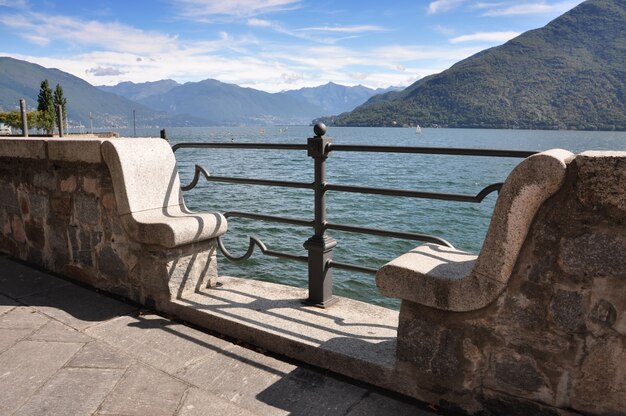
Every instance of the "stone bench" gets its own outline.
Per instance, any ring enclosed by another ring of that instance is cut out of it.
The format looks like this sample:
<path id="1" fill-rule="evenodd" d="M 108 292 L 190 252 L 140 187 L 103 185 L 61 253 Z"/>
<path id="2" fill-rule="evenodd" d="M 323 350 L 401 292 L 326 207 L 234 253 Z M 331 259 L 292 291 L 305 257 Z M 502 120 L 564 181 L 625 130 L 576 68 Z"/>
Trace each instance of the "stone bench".
<path id="1" fill-rule="evenodd" d="M 173 152 L 166 141 L 151 139 L 119 139 L 103 142 L 102 147 L 102 155 L 111 173 L 119 215 L 130 237 L 141 243 L 158 245 L 171 248 L 218 237 L 227 231 L 227 222 L 223 215 L 218 213 L 194 213 L 186 208 L 180 189 L 180 181 Z"/>
<path id="2" fill-rule="evenodd" d="M 376 276 L 377 286 L 383 295 L 402 299 L 438 309 L 452 311 L 469 311 L 483 308 L 496 299 L 506 286 L 530 226 L 540 206 L 561 187 L 566 175 L 566 163 L 575 156 L 568 151 L 556 149 L 531 156 L 523 161 L 513 170 L 500 190 L 491 221 L 481 252 L 477 255 L 435 244 L 424 244 L 382 266 Z"/>
<path id="3" fill-rule="evenodd" d="M 552 150 L 527 158 L 515 168 L 502 187 L 482 249 L 478 255 L 431 244 L 423 245 L 393 260 L 378 271 L 377 282 L 383 294 L 402 299 L 399 317 L 395 367 L 405 383 L 414 389 L 413 396 L 445 407 L 451 403 L 470 414 L 503 414 L 563 415 L 578 414 L 601 415 L 626 415 L 626 272 L 626 152 L 586 152 L 576 155 L 560 150 Z"/>
<path id="4" fill-rule="evenodd" d="M 168 143 L 160 139 L 136 138 L 92 139 L 21 138 L 17 139 L 0 139 L 0 251 L 30 263 L 153 307 L 161 307 L 184 294 L 217 283 L 216 239 L 227 231 L 227 221 L 220 213 L 194 213 L 186 208 L 181 193 L 175 158 Z"/>

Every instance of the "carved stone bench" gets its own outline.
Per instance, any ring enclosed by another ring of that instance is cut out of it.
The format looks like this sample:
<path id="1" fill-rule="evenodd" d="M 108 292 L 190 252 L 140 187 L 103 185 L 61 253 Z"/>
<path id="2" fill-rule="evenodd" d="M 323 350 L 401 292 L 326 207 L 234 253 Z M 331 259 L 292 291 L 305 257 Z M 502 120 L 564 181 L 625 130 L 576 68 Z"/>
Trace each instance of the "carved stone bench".
<path id="1" fill-rule="evenodd" d="M 0 251 L 33 264 L 150 306 L 160 307 L 190 291 L 215 284 L 217 278 L 216 239 L 227 231 L 227 221 L 220 213 L 194 213 L 186 208 L 180 190 L 180 182 L 173 153 L 167 142 L 159 139 L 122 138 L 109 140 L 91 139 L 20 138 L 16 139 L 0 139 Z"/>
<path id="2" fill-rule="evenodd" d="M 505 287 L 531 224 L 540 206 L 561 187 L 566 175 L 566 163 L 575 156 L 568 151 L 557 149 L 534 155 L 524 160 L 513 170 L 500 190 L 488 231 L 480 254 L 476 255 L 436 244 L 424 244 L 380 267 L 376 277 L 377 286 L 383 295 L 402 299 L 438 309 L 452 311 L 469 311 L 483 308 L 495 300 Z"/>
<path id="3" fill-rule="evenodd" d="M 218 237 L 227 231 L 227 222 L 223 215 L 218 213 L 192 213 L 185 205 L 180 189 L 180 181 L 173 152 L 166 141 L 150 139 L 119 139 L 104 142 L 102 146 L 103 157 L 111 173 L 119 215 L 129 236 L 139 242 L 171 248 Z"/>
<path id="4" fill-rule="evenodd" d="M 413 391 L 409 394 L 428 402 L 463 410 L 469 414 L 598 415 L 626 415 L 626 248 L 626 152 L 586 152 L 576 155 L 560 150 L 552 150 L 527 158 L 515 168 L 502 187 L 482 249 L 478 255 L 431 244 L 422 245 L 385 265 L 378 271 L 377 284 L 384 295 L 401 298 L 396 355 L 396 371 Z"/>
<path id="5" fill-rule="evenodd" d="M 183 293 L 195 291 L 201 286 L 211 286 L 217 283 L 217 270 L 215 253 L 217 245 L 216 239 L 227 231 L 227 221 L 223 215 L 218 213 L 193 213 L 185 205 L 180 188 L 180 181 L 173 152 L 166 141 L 155 139 L 115 139 L 102 143 L 102 156 L 110 171 L 119 217 L 128 236 L 133 240 L 152 247 L 157 246 L 168 248 L 162 253 L 176 253 L 169 259 L 167 254 L 154 264 L 158 266 L 154 271 L 168 281 L 171 298 L 181 297 Z M 152 254 L 159 251 L 152 249 Z M 151 276 L 144 276 L 145 280 Z"/>

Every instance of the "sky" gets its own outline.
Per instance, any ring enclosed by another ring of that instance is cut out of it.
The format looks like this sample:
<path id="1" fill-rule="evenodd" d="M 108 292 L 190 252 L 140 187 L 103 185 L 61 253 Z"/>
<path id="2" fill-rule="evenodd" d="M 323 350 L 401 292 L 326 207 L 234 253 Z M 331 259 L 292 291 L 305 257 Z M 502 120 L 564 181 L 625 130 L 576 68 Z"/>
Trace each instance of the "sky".
<path id="1" fill-rule="evenodd" d="M 443 71 L 455 63 L 484 49 L 502 44 L 525 31 L 540 27 L 579 4 L 581 0 L 355 0 L 135 0 L 113 1 L 89 0 L 0 0 L 0 54 L 68 72 L 95 85 L 113 85 L 124 81 L 141 82 L 173 79 L 180 83 L 212 79 L 271 92 L 317 86 L 329 82 L 352 86 L 360 84 L 371 88 L 404 87 L 425 76 Z"/>

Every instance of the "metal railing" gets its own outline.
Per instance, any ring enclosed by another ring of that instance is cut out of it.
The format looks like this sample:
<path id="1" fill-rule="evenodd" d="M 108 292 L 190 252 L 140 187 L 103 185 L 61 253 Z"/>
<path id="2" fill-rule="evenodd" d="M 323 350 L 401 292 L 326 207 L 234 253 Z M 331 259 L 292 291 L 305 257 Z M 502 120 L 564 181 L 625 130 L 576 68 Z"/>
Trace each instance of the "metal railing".
<path id="1" fill-rule="evenodd" d="M 326 163 L 331 152 L 364 152 L 425 154 L 524 158 L 537 153 L 532 151 L 450 148 L 377 146 L 365 145 L 335 145 L 329 138 L 325 138 L 326 127 L 320 123 L 314 126 L 315 136 L 307 139 L 307 144 L 237 143 L 179 143 L 172 146 L 173 151 L 185 148 L 206 148 L 305 151 L 314 161 L 314 182 L 299 182 L 219 176 L 212 176 L 203 167 L 196 165 L 193 179 L 189 184 L 181 187 L 182 191 L 189 191 L 196 186 L 201 175 L 208 181 L 213 182 L 307 189 L 314 190 L 314 220 L 307 220 L 235 211 L 223 213 L 226 218 L 234 217 L 281 223 L 313 228 L 314 234 L 303 244 L 309 256 L 301 256 L 270 250 L 258 238 L 250 237 L 248 249 L 244 255 L 238 257 L 231 254 L 225 247 L 222 240 L 218 237 L 218 246 L 223 255 L 231 261 L 247 260 L 258 246 L 264 255 L 304 262 L 308 263 L 308 304 L 325 307 L 333 303 L 332 268 L 375 274 L 378 270 L 333 260 L 333 249 L 338 243 L 325 232 L 332 230 L 373 235 L 433 243 L 454 247 L 444 239 L 431 235 L 372 228 L 343 224 L 329 223 L 326 218 L 326 192 L 332 191 L 433 199 L 451 201 L 478 203 L 491 193 L 499 191 L 503 183 L 497 183 L 487 186 L 475 195 L 429 192 L 410 190 L 331 184 L 326 182 Z"/>

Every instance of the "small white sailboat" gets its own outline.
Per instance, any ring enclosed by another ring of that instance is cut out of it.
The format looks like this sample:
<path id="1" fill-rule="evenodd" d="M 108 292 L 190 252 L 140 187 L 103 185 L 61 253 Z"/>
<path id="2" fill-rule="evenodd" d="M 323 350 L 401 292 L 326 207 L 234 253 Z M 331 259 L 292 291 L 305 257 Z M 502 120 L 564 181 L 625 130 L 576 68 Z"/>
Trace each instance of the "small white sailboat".
<path id="1" fill-rule="evenodd" d="M 421 128 L 418 124 L 416 127 L 416 134 L 421 134 Z"/>

